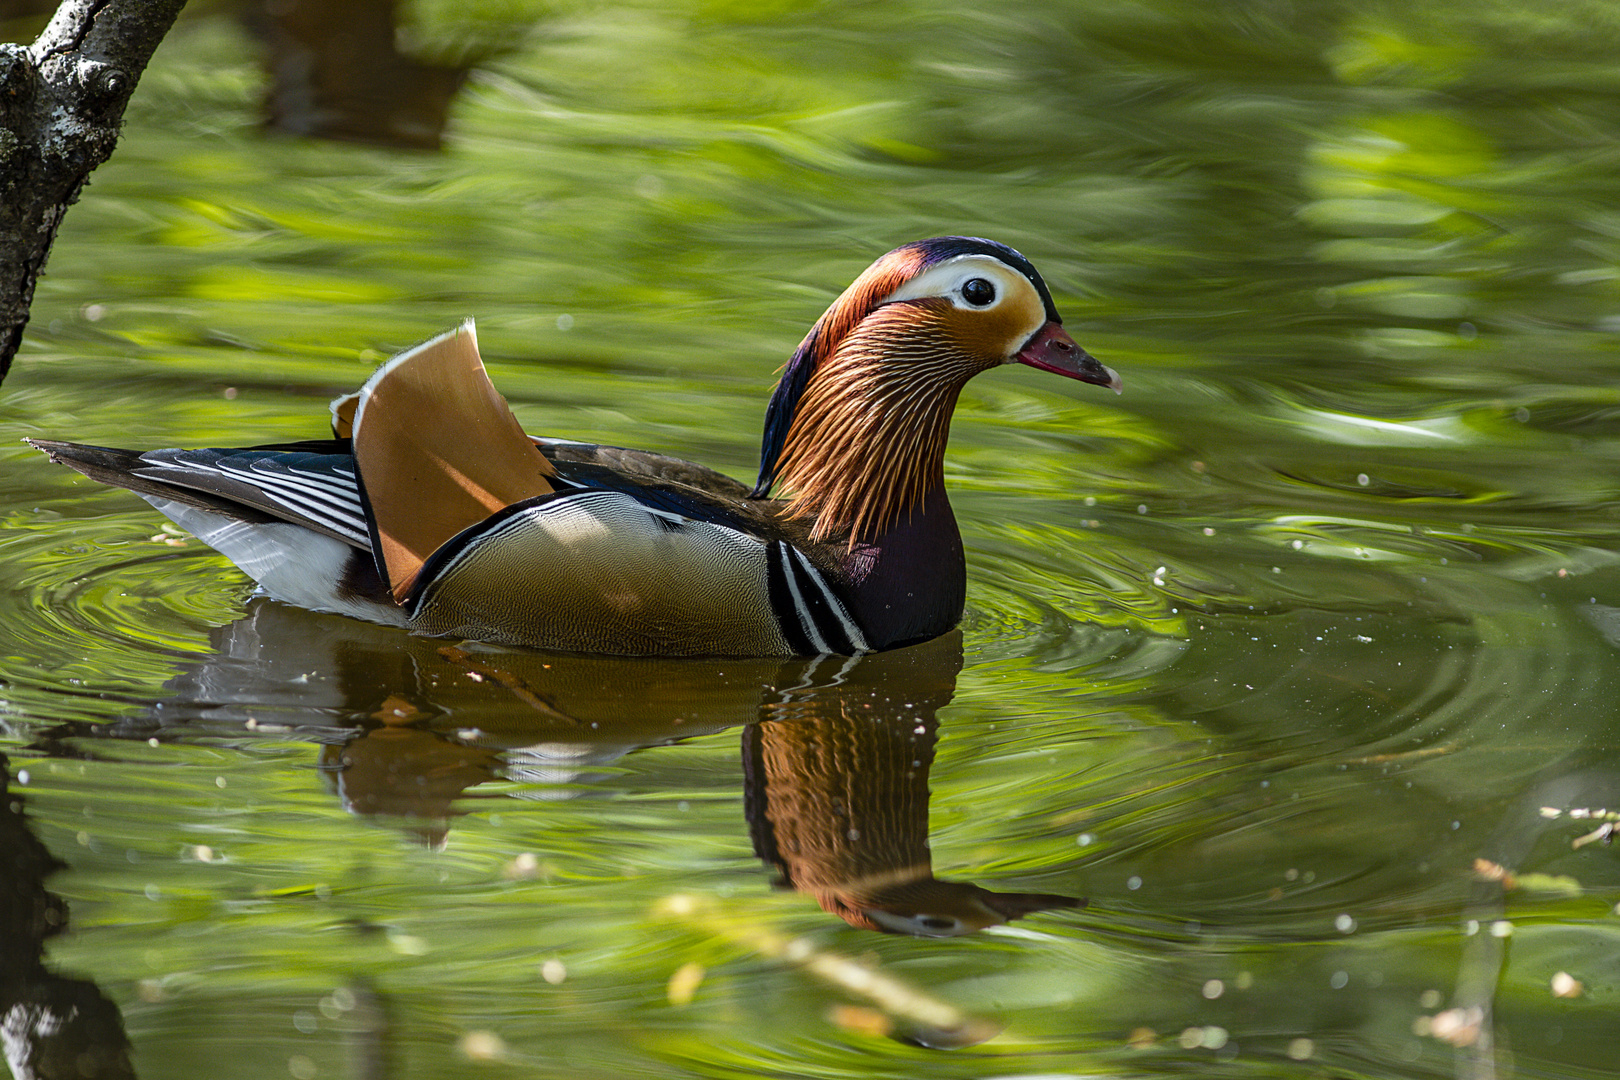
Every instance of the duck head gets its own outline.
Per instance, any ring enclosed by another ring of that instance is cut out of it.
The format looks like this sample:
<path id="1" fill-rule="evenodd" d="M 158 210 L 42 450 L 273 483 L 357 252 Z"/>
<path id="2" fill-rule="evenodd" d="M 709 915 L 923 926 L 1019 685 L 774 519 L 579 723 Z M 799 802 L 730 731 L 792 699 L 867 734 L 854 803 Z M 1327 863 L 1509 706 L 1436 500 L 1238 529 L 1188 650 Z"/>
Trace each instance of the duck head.
<path id="1" fill-rule="evenodd" d="M 768 408 L 756 498 L 764 498 L 777 483 L 790 492 L 787 514 L 814 518 L 812 540 L 848 537 L 849 546 L 873 539 L 920 505 L 927 494 L 943 484 L 943 458 L 950 418 L 962 386 L 974 375 L 999 365 L 1017 362 L 1119 391 L 1120 377 L 1081 349 L 1064 330 L 1046 284 L 1028 260 L 1010 247 L 977 237 L 942 237 L 907 244 L 882 256 L 854 281 L 809 331 L 785 369 Z"/>

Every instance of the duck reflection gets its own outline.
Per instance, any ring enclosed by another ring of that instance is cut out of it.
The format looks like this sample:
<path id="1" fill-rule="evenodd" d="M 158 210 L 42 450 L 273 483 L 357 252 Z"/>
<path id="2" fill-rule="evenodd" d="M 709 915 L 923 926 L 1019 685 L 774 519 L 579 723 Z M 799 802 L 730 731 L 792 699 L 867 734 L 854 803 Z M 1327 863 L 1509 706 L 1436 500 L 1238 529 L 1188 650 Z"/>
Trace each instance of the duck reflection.
<path id="1" fill-rule="evenodd" d="M 1052 894 L 1001 893 L 933 876 L 928 840 L 929 775 L 937 738 L 937 711 L 951 701 L 962 662 L 961 636 L 952 634 L 920 646 L 854 658 L 697 660 L 608 658 L 522 652 L 415 637 L 257 600 L 245 618 L 214 631 L 215 653 L 170 680 L 177 696 L 153 708 L 133 735 L 192 738 L 203 729 L 295 733 L 324 743 L 321 758 L 330 786 L 353 814 L 399 816 L 430 844 L 443 844 L 455 814 L 468 812 L 480 785 L 497 778 L 521 782 L 520 797 L 566 799 L 623 754 L 740 727 L 747 817 L 756 853 L 779 873 L 779 880 L 857 928 L 934 937 L 967 933 L 1042 910 L 1079 906 L 1083 900 Z"/>
<path id="2" fill-rule="evenodd" d="M 857 661 L 823 658 L 820 668 L 839 665 L 833 678 L 818 682 L 811 677 L 779 700 L 763 704 L 760 721 L 744 728 L 745 805 L 756 854 L 781 871 L 780 883 L 812 896 L 823 909 L 860 928 L 933 937 L 963 935 L 1040 910 L 1080 906 L 1080 899 L 1050 894 L 995 893 L 971 883 L 934 878 L 928 841 L 929 776 L 937 737 L 937 711 L 951 700 L 962 658 L 959 635 L 945 641 L 896 652 L 872 654 Z"/>

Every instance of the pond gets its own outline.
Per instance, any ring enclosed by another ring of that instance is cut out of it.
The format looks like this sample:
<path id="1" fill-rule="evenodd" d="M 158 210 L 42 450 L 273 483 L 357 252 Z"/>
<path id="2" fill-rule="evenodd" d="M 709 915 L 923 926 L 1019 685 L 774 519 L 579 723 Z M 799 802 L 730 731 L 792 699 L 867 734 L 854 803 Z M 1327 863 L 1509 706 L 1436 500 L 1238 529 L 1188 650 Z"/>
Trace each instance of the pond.
<path id="1" fill-rule="evenodd" d="M 0 405 L 0 748 L 8 762 L 0 987 L 17 1075 L 328 1077 L 1616 1076 L 1620 864 L 1606 831 L 1620 814 L 1620 82 L 1620 17 L 1594 0 L 1549 7 L 1498 0 L 970 5 L 886 4 L 419 4 L 405 29 L 419 48 L 478 58 L 439 154 L 302 140 L 261 131 L 255 46 L 227 16 L 202 10 L 175 28 L 142 80 L 119 149 L 68 215 Z M 488 368 L 528 431 L 668 452 L 751 479 L 773 375 L 826 304 L 878 254 L 911 239 L 957 233 L 1011 243 L 1043 271 L 1073 337 L 1124 376 L 1123 396 L 1019 368 L 976 378 L 957 409 L 945 471 L 970 562 L 961 631 L 894 653 L 786 662 L 604 660 L 426 638 L 255 598 L 241 573 L 134 498 L 47 463 L 24 436 L 133 447 L 248 445 L 325 436 L 327 406 L 393 352 L 475 315 Z"/>

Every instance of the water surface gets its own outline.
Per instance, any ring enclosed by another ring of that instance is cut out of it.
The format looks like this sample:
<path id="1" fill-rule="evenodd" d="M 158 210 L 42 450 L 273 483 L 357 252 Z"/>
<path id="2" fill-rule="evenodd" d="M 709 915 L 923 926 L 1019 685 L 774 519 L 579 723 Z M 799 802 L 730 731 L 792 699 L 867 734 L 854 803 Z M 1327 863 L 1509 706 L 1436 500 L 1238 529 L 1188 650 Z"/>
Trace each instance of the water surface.
<path id="1" fill-rule="evenodd" d="M 437 1076 L 895 1076 L 1612 1076 L 1620 970 L 1620 866 L 1593 833 L 1619 803 L 1620 526 L 1613 506 L 1620 452 L 1617 21 L 1607 4 L 1189 4 L 1104 5 L 791 5 L 420 8 L 413 39 L 448 50 L 499 47 L 463 92 L 444 154 L 414 154 L 262 136 L 251 45 L 224 19 L 197 16 L 175 31 L 142 81 L 121 146 L 68 216 L 0 407 L 0 747 L 10 762 L 5 841 L 23 871 L 7 902 L 7 1009 L 79 1010 L 65 1041 L 149 1076 Z M 322 435 L 326 405 L 394 351 L 474 314 L 491 372 L 530 431 L 658 449 L 751 478 L 772 374 L 819 312 L 872 258 L 900 242 L 948 232 L 992 236 L 1041 267 L 1075 338 L 1125 376 L 1122 398 L 1025 370 L 989 372 L 962 395 L 946 470 L 970 557 L 969 611 L 959 636 L 866 660 L 649 663 L 516 654 L 403 634 L 253 599 L 244 577 L 125 493 L 96 487 L 19 445 L 26 435 L 126 446 L 243 445 Z"/>

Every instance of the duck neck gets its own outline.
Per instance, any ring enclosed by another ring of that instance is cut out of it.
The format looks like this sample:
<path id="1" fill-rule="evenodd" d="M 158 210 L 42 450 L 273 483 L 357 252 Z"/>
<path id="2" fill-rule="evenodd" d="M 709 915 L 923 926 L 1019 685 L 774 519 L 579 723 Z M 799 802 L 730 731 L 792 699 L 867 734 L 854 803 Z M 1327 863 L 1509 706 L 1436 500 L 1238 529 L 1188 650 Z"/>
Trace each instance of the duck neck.
<path id="1" fill-rule="evenodd" d="M 902 530 L 931 503 L 950 513 L 943 494 L 943 458 L 953 411 L 963 386 L 984 364 L 965 355 L 938 348 L 936 335 L 921 334 L 911 325 L 886 325 L 895 320 L 882 310 L 869 319 L 820 364 L 794 407 L 793 420 L 773 469 L 776 480 L 791 493 L 787 515 L 811 521 L 811 539 L 818 541 L 846 540 L 850 550 Z"/>

